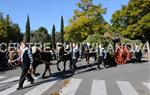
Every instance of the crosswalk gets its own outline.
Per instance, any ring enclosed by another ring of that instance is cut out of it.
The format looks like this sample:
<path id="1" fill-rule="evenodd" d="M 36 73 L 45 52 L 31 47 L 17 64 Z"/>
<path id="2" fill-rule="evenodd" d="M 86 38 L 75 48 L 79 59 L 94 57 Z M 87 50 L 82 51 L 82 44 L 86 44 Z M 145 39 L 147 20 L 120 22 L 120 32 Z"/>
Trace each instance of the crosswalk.
<path id="1" fill-rule="evenodd" d="M 91 95 L 107 95 L 106 87 L 105 80 L 93 80 L 92 90 L 91 91 Z"/>
<path id="2" fill-rule="evenodd" d="M 6 76 L 0 76 L 0 91 L 0 95 L 16 95 L 11 93 L 17 93 L 17 92 L 16 88 L 18 87 L 18 83 L 19 77 L 14 77 L 7 79 Z M 70 78 L 68 83 L 58 91 L 58 95 L 76 95 L 77 90 L 81 87 L 79 86 L 83 84 L 81 83 L 86 80 L 75 78 Z M 48 79 L 48 80 L 35 86 L 22 94 L 20 95 L 45 95 L 42 93 L 44 93 L 50 89 L 56 84 L 57 84 L 58 80 L 52 80 Z M 108 95 L 107 82 L 106 80 L 101 80 L 95 79 L 90 83 L 91 85 L 91 90 L 89 94 L 90 95 Z M 138 92 L 135 85 L 135 87 L 128 81 L 114 81 L 118 88 L 118 89 L 121 93 L 121 95 L 142 95 L 139 91 Z M 149 95 L 150 95 L 149 91 L 150 93 L 150 82 L 141 82 L 140 85 L 143 85 L 144 88 L 142 89 L 147 89 L 148 93 L 143 95 Z M 14 82 L 14 84 L 6 89 L 1 89 L 4 85 L 7 85 L 12 82 Z M 24 85 L 25 87 L 29 85 L 30 85 L 30 83 L 26 81 L 25 81 Z M 19 95 L 21 94 L 16 94 Z M 38 80 L 37 78 L 36 80 Z M 22 90 L 24 90 L 23 88 Z M 50 93 L 49 95 L 51 95 Z M 112 93 L 111 95 L 113 95 Z M 85 90 L 86 92 L 86 89 Z"/>
<path id="3" fill-rule="evenodd" d="M 61 90 L 59 94 L 62 95 L 75 95 L 75 93 L 80 84 L 82 80 L 80 79 L 74 79 L 74 78 L 70 80 L 68 85 Z"/>
<path id="4" fill-rule="evenodd" d="M 0 80 L 4 78 L 6 78 L 6 76 L 0 76 Z"/>
<path id="5" fill-rule="evenodd" d="M 31 90 L 25 94 L 23 95 L 40 95 L 47 90 L 49 89 L 47 88 L 49 88 L 57 82 L 55 81 L 50 82 L 52 81 L 50 81 L 45 83 L 44 83 L 38 86 L 32 90 Z"/>
<path id="6" fill-rule="evenodd" d="M 117 83 L 122 93 L 122 95 L 138 95 L 137 91 L 135 90 L 131 84 L 127 81 L 117 81 Z"/>

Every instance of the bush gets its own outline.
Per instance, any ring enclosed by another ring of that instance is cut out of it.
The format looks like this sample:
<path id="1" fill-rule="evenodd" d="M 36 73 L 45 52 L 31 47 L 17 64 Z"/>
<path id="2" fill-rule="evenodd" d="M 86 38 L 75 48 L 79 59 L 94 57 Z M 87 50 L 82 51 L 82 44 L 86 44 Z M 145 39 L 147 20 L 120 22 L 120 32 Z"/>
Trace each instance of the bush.
<path id="1" fill-rule="evenodd" d="M 133 40 L 126 38 L 122 38 L 121 41 L 123 43 L 133 43 L 140 44 L 142 42 L 139 40 Z"/>
<path id="2" fill-rule="evenodd" d="M 86 42 L 88 42 L 92 44 L 95 43 L 108 44 L 111 40 L 112 39 L 108 37 L 104 37 L 104 36 L 97 33 L 95 33 L 97 34 L 89 35 L 85 41 Z"/>
<path id="3" fill-rule="evenodd" d="M 85 42 L 89 42 L 91 44 L 96 43 L 100 43 L 104 45 L 108 45 L 109 43 L 114 44 L 112 42 L 112 38 L 108 37 L 106 37 L 97 33 L 96 34 L 90 35 L 89 35 L 85 41 Z M 132 43 L 139 44 L 142 42 L 139 40 L 133 40 L 126 38 L 122 37 L 124 38 L 121 38 L 121 43 Z"/>

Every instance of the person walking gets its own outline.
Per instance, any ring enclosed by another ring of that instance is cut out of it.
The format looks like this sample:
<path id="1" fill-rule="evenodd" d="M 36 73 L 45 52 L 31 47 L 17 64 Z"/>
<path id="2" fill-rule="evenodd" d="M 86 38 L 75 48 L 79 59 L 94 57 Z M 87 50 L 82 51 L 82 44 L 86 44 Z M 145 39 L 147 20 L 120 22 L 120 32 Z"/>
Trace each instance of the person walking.
<path id="1" fill-rule="evenodd" d="M 27 78 L 31 83 L 32 85 L 34 82 L 34 80 L 31 75 L 29 70 L 32 68 L 33 59 L 32 56 L 31 50 L 26 46 L 26 42 L 23 41 L 19 44 L 21 44 L 20 48 L 19 52 L 20 50 L 19 55 L 19 57 L 15 60 L 13 61 L 18 61 L 18 64 L 19 62 L 22 70 L 21 75 L 19 81 L 19 85 L 17 89 L 18 90 L 22 89 L 23 88 L 23 84 L 26 78 L 27 76 Z M 12 60 L 11 62 L 13 62 Z"/>
<path id="2" fill-rule="evenodd" d="M 77 68 L 76 63 L 78 59 L 78 56 L 79 50 L 75 43 L 72 44 L 71 55 L 71 60 L 72 58 L 71 66 L 73 70 L 76 70 Z"/>
<path id="3" fill-rule="evenodd" d="M 100 64 L 103 64 L 104 68 L 106 68 L 106 62 L 105 64 L 106 61 L 107 53 L 105 49 L 103 48 L 105 47 L 101 47 L 99 51 L 98 49 L 99 56 L 98 54 L 98 61 L 97 66 L 99 70 L 100 68 Z"/>

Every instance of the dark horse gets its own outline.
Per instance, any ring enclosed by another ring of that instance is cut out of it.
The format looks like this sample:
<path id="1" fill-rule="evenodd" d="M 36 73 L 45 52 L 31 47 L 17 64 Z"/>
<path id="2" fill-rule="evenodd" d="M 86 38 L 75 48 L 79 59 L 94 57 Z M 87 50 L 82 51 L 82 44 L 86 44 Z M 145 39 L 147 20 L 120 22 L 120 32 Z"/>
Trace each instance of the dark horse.
<path id="1" fill-rule="evenodd" d="M 92 56 L 96 62 L 97 58 L 97 55 L 95 51 L 90 52 L 90 48 L 86 45 L 88 44 L 83 44 L 82 47 L 82 51 L 81 49 L 82 53 L 81 56 L 82 60 L 83 58 L 87 58 L 86 59 L 87 64 L 89 64 L 89 61 Z"/>
<path id="2" fill-rule="evenodd" d="M 50 64 L 51 66 L 50 61 L 52 60 L 52 56 L 51 52 L 43 52 L 38 49 L 38 48 L 34 48 L 37 50 L 31 49 L 35 51 L 34 53 L 33 51 L 33 68 L 32 73 L 36 76 L 41 75 L 38 73 L 36 73 L 36 70 L 37 66 L 43 63 L 45 65 L 45 69 L 43 75 L 42 73 L 42 78 L 46 78 L 45 73 L 46 75 L 46 71 L 49 71 L 49 76 L 51 76 L 51 73 Z"/>
<path id="3" fill-rule="evenodd" d="M 60 71 L 59 64 L 59 63 L 63 61 L 64 65 L 64 67 L 63 71 L 67 70 L 66 69 L 66 63 L 69 59 L 70 63 L 70 69 L 71 67 L 71 60 L 72 62 L 71 57 L 71 53 L 66 53 L 63 46 L 61 45 L 59 45 L 58 48 L 58 60 L 56 64 L 57 66 L 58 71 Z"/>
<path id="4" fill-rule="evenodd" d="M 111 67 L 116 67 L 117 65 L 117 64 L 114 59 L 114 55 L 108 52 L 106 52 L 106 59 L 104 59 L 104 54 L 103 56 L 99 56 L 98 59 L 97 65 L 98 69 L 102 69 L 100 67 L 100 65 L 103 65 L 104 68 Z"/>

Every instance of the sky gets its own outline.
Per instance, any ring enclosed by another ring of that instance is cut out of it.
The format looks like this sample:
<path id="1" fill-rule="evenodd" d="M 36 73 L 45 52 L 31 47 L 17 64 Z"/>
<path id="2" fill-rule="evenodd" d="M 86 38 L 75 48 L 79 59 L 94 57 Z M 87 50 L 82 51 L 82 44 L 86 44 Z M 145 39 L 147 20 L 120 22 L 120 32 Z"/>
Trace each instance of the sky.
<path id="1" fill-rule="evenodd" d="M 64 18 L 64 23 L 66 27 L 68 25 L 68 21 L 73 15 L 73 10 L 77 9 L 78 8 L 76 4 L 81 0 L 0 0 L 0 12 L 2 12 L 5 16 L 8 14 L 9 14 L 13 23 L 18 23 L 21 29 L 21 33 L 25 31 L 25 25 L 27 17 L 28 14 L 30 18 L 30 24 L 31 30 L 35 30 L 39 28 L 41 26 L 43 26 L 48 29 L 49 33 L 51 33 L 53 23 L 56 27 L 56 31 L 60 31 L 60 20 L 62 15 Z M 103 8 L 107 8 L 106 14 L 104 15 L 104 19 L 108 22 L 110 23 L 111 15 L 117 10 L 121 9 L 122 4 L 123 5 L 127 5 L 129 0 L 93 0 L 94 5 L 95 4 L 97 4 L 101 3 Z"/>

